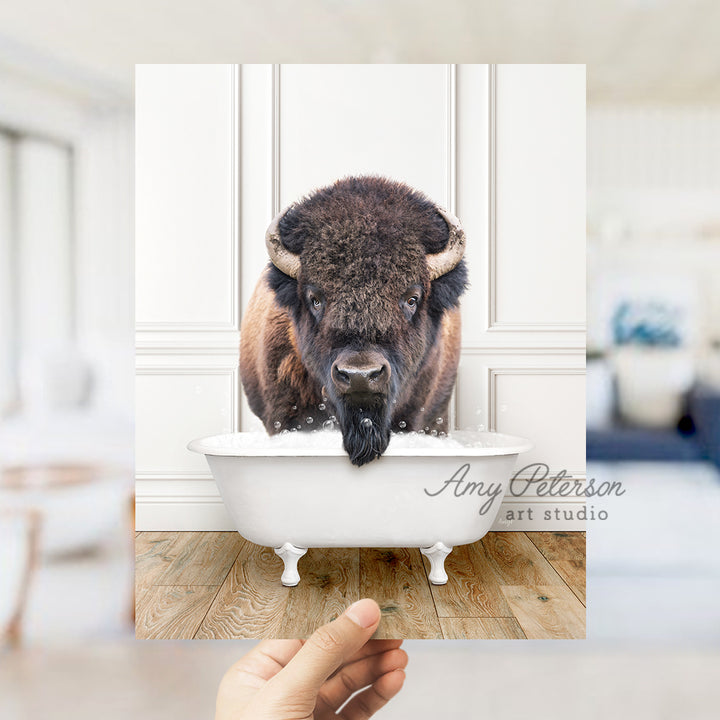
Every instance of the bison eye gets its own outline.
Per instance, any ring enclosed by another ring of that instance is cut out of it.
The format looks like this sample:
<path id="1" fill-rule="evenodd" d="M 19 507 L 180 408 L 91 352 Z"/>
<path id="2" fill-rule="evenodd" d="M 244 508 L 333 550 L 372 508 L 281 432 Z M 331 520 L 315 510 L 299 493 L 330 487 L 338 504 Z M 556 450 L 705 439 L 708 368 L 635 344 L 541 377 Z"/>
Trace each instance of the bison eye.
<path id="1" fill-rule="evenodd" d="M 324 305 L 324 299 L 320 291 L 313 289 L 308 289 L 306 295 L 309 307 L 314 315 L 319 318 L 322 312 Z"/>
<path id="2" fill-rule="evenodd" d="M 408 320 L 412 319 L 419 305 L 421 297 L 421 288 L 414 286 L 405 293 L 405 294 L 401 301 L 401 307 Z"/>

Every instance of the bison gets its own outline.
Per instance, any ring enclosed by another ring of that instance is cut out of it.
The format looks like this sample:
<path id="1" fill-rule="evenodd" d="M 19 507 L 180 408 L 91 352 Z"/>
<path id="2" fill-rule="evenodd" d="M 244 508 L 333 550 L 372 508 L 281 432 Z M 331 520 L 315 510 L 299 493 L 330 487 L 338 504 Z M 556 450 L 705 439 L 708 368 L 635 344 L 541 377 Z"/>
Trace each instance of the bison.
<path id="1" fill-rule="evenodd" d="M 244 315 L 241 330 L 240 374 L 249 404 L 270 434 L 337 424 L 342 433 L 344 447 L 352 463 L 359 466 L 378 458 L 386 450 L 393 430 L 442 431 L 447 427 L 448 405 L 457 372 L 460 347 L 459 299 L 466 286 L 465 236 L 458 220 L 421 193 L 400 182 L 374 176 L 346 177 L 301 199 L 274 218 L 265 235 L 270 261 L 260 278 Z"/>

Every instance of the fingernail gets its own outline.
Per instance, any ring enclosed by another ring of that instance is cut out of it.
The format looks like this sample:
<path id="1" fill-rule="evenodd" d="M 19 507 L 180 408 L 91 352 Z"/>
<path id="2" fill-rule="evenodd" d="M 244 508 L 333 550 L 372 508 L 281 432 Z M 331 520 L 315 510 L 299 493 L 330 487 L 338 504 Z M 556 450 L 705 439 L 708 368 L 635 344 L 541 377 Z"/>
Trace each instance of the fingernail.
<path id="1" fill-rule="evenodd" d="M 378 605 L 372 599 L 362 599 L 352 604 L 344 613 L 356 624 L 365 629 L 375 624 L 379 619 L 380 614 Z"/>

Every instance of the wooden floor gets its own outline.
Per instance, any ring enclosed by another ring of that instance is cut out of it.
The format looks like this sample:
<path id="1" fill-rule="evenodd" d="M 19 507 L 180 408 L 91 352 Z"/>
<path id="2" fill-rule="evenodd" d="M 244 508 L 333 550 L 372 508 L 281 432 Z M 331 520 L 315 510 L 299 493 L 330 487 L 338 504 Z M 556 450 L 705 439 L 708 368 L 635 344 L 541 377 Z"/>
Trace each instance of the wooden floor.
<path id="1" fill-rule="evenodd" d="M 445 562 L 449 582 L 443 586 L 432 586 L 427 579 L 429 563 L 417 549 L 310 549 L 298 564 L 302 582 L 294 589 L 281 586 L 282 562 L 271 549 L 254 545 L 233 532 L 139 532 L 136 537 L 136 638 L 141 639 L 283 638 L 308 636 L 319 626 L 338 616 L 349 604 L 363 597 L 374 597 L 383 611 L 376 638 L 512 639 L 569 639 L 585 637 L 585 532 L 491 532 L 475 544 L 456 547 Z"/>

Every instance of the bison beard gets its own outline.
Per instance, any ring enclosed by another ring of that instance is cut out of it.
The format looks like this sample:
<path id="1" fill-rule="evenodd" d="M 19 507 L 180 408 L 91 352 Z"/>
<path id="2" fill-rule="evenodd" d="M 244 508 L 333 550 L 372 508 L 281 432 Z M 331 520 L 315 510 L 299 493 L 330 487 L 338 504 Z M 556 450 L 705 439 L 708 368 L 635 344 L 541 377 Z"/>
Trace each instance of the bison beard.
<path id="1" fill-rule="evenodd" d="M 361 466 L 378 458 L 386 449 L 390 440 L 391 433 L 387 407 L 384 401 L 364 407 L 342 400 L 337 403 L 336 414 L 343 437 L 344 448 L 348 454 L 349 458 L 354 465 Z"/>

